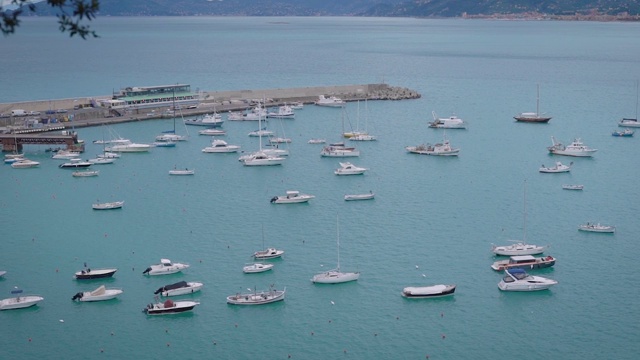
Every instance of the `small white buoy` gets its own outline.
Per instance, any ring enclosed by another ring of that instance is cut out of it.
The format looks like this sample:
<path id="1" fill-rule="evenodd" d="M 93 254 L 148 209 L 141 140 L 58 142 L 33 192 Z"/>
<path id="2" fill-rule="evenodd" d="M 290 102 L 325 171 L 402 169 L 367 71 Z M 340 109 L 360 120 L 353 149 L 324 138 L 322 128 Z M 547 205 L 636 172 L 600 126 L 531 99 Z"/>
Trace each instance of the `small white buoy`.
<path id="1" fill-rule="evenodd" d="M 421 275 L 424 277 L 426 277 L 426 275 L 424 274 Z"/>
<path id="2" fill-rule="evenodd" d="M 331 301 L 331 304 L 334 305 L 335 305 L 334 301 Z"/>
<path id="3" fill-rule="evenodd" d="M 64 320 L 62 319 L 60 319 L 59 322 L 64 323 Z"/>
<path id="4" fill-rule="evenodd" d="M 415 265 L 415 268 L 418 269 L 420 267 L 417 265 Z"/>

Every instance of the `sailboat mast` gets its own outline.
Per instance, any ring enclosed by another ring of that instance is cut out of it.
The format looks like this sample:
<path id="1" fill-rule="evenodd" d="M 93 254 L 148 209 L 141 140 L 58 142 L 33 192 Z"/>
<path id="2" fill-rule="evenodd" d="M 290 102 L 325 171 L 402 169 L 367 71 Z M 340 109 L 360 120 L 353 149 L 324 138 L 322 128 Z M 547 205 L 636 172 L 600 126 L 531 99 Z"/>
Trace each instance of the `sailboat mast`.
<path id="1" fill-rule="evenodd" d="M 639 82 L 640 81 L 636 80 L 636 94 L 637 92 L 636 101 L 636 109 L 635 118 L 637 121 L 638 117 L 638 109 L 639 93 L 638 94 L 639 88 Z"/>
<path id="2" fill-rule="evenodd" d="M 536 117 L 538 117 L 540 113 L 539 112 L 539 84 L 537 84 L 537 96 L 536 113 Z"/>
<path id="3" fill-rule="evenodd" d="M 338 273 L 340 270 L 340 253 L 339 234 L 339 219 L 338 215 L 336 216 L 337 220 L 337 260 L 337 267 Z"/>
<path id="4" fill-rule="evenodd" d="M 526 179 L 524 182 L 524 186 L 523 205 L 523 243 L 527 244 L 526 243 L 526 220 L 527 216 L 526 205 Z"/>

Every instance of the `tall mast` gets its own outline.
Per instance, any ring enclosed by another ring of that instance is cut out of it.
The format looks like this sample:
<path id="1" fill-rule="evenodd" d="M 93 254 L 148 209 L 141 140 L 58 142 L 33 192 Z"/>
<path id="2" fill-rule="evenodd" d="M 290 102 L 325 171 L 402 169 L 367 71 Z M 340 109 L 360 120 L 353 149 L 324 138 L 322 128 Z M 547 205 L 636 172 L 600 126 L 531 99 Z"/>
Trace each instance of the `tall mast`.
<path id="1" fill-rule="evenodd" d="M 337 223 L 337 254 L 338 256 L 337 267 L 338 273 L 340 270 L 340 254 L 339 235 L 339 220 L 338 215 L 336 215 Z"/>
<path id="2" fill-rule="evenodd" d="M 524 182 L 524 186 L 523 205 L 523 243 L 527 244 L 526 243 L 526 219 L 527 215 L 526 208 L 526 179 Z"/>

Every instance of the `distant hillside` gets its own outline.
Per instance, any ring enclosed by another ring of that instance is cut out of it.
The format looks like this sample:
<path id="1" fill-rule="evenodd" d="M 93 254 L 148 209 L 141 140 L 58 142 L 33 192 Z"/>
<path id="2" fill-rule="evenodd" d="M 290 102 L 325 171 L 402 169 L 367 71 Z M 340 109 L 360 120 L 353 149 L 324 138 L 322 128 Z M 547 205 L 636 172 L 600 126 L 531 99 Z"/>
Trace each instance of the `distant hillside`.
<path id="1" fill-rule="evenodd" d="M 371 16 L 420 17 L 459 17 L 465 15 L 516 14 L 541 14 L 552 15 L 597 14 L 616 15 L 627 13 L 634 16 L 640 14 L 640 0 L 474 0 L 416 0 L 412 1 L 400 0 L 143 0 L 100 0 L 100 9 L 99 16 L 194 16 L 198 15 L 215 16 Z M 38 7 L 38 15 L 53 15 L 51 9 L 45 4 L 40 3 Z"/>

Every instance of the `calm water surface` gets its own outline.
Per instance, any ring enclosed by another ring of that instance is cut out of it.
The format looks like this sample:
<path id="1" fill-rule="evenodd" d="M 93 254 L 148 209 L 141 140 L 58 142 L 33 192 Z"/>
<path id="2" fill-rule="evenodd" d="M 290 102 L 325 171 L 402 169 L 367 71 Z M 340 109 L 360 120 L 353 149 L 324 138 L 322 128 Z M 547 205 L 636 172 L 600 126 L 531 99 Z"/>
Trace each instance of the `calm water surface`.
<path id="1" fill-rule="evenodd" d="M 7 295 L 14 285 L 46 297 L 38 307 L 0 313 L 5 332 L 0 342 L 7 357 L 86 359 L 164 358 L 383 359 L 450 359 L 512 356 L 515 348 L 520 358 L 634 359 L 639 351 L 639 284 L 632 271 L 638 248 L 640 196 L 634 185 L 640 175 L 637 138 L 612 138 L 617 119 L 635 115 L 635 82 L 640 76 L 640 44 L 635 40 L 640 24 L 624 23 L 531 22 L 350 18 L 99 18 L 93 25 L 102 38 L 83 42 L 57 33 L 54 19 L 28 19 L 18 34 L 2 40 L 0 102 L 106 95 L 122 87 L 182 82 L 204 90 L 258 89 L 386 82 L 419 91 L 422 99 L 347 105 L 348 124 L 365 123 L 378 142 L 356 144 L 363 155 L 350 161 L 370 169 L 364 176 L 336 177 L 337 159 L 320 158 L 320 146 L 306 143 L 315 136 L 337 141 L 342 128 L 340 110 L 306 106 L 293 120 L 269 121 L 269 128 L 293 139 L 286 164 L 273 168 L 244 168 L 234 155 L 201 153 L 211 138 L 197 135 L 197 129 L 177 127 L 191 138 L 173 149 L 156 148 L 146 154 L 126 154 L 113 165 L 100 166 L 97 178 L 74 178 L 40 147 L 27 147 L 28 156 L 42 163 L 39 169 L 19 170 L 0 166 L 0 218 L 3 224 L 0 269 L 8 272 L 0 282 L 0 292 Z M 502 275 L 491 270 L 491 244 L 524 237 L 531 243 L 552 245 L 548 252 L 559 260 L 553 268 L 535 273 L 560 281 L 552 290 L 535 293 L 501 293 L 496 286 Z M 201 302 L 192 314 L 149 318 L 141 312 L 158 287 L 181 280 L 205 282 L 203 291 L 188 297 Z M 444 132 L 427 128 L 433 110 L 443 117 L 454 113 L 469 122 L 469 129 L 446 131 L 446 136 L 463 151 L 457 159 L 408 155 L 403 147 L 442 140 Z M 252 308 L 226 305 L 226 295 L 271 285 L 288 290 L 285 302 Z M 341 268 L 363 273 L 357 282 L 332 286 L 312 285 L 311 276 L 336 265 L 336 215 L 340 218 Z M 459 287 L 454 298 L 410 302 L 399 295 L 403 287 L 455 282 Z M 555 158 L 546 154 L 552 135 L 565 143 L 578 136 L 598 151 L 592 159 Z M 268 274 L 244 275 L 240 269 L 263 244 L 287 251 Z M 173 126 L 171 119 L 119 125 L 113 129 L 136 142 L 152 142 L 155 136 Z M 247 136 L 258 124 L 226 122 L 227 141 L 249 151 L 258 149 L 258 140 Z M 91 290 L 102 284 L 125 290 L 118 300 L 99 303 L 72 303 L 75 292 Z M 183 274 L 146 278 L 141 271 L 163 257 L 192 264 Z M 514 123 L 513 114 L 535 110 L 536 84 L 541 88 L 541 110 L 554 116 L 548 125 Z M 86 261 L 93 268 L 118 267 L 114 279 L 84 283 L 71 279 Z M 292 189 L 317 196 L 308 205 L 271 205 L 268 199 Z M 579 233 L 576 226 L 587 221 L 617 225 L 616 235 Z M 103 138 L 104 128 L 79 129 L 90 158 L 103 149 L 90 141 Z M 575 163 L 570 174 L 539 174 L 540 164 L 550 165 L 557 160 Z M 126 200 L 122 211 L 94 212 L 90 205 L 96 201 Z M 377 192 L 374 201 L 344 202 L 344 193 Z M 176 167 L 196 168 L 194 177 L 170 177 L 167 171 Z M 562 183 L 585 184 L 583 192 L 562 191 Z M 526 179 L 526 233 L 524 228 L 524 183 Z"/>

